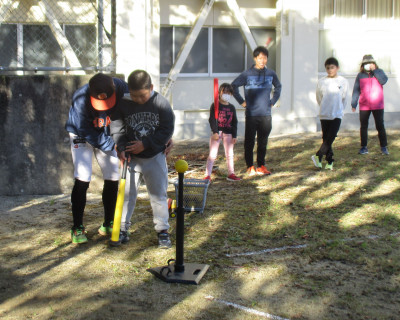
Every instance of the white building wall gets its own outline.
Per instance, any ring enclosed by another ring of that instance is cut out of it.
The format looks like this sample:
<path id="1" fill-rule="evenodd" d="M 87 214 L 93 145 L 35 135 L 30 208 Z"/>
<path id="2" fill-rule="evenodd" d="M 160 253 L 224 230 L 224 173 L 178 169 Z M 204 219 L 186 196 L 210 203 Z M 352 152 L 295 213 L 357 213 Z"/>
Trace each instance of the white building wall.
<path id="1" fill-rule="evenodd" d="M 160 53 L 159 46 L 160 24 L 160 9 L 159 0 L 120 0 L 116 1 L 117 9 L 117 28 L 116 32 L 117 36 L 116 42 L 117 68 L 116 72 L 125 75 L 126 79 L 133 70 L 140 69 L 146 70 L 151 76 L 156 90 L 160 89 L 159 76 L 159 69 Z"/>
<path id="2" fill-rule="evenodd" d="M 278 0 L 277 5 L 277 38 L 279 50 L 277 54 L 279 58 L 277 65 L 277 70 L 282 82 L 282 93 L 279 107 L 273 112 L 273 130 L 272 134 L 280 134 L 293 133 L 316 130 L 315 118 L 317 110 L 317 106 L 315 98 L 315 91 L 318 75 L 318 31 L 319 25 L 318 21 L 319 9 L 319 0 L 298 1 L 294 0 Z"/>

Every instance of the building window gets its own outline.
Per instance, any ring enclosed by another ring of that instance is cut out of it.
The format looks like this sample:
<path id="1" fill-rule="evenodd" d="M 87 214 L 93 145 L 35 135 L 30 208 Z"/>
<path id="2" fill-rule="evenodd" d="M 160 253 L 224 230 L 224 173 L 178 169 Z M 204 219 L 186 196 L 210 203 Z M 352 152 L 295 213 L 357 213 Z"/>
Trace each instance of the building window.
<path id="1" fill-rule="evenodd" d="M 23 25 L 23 59 L 25 67 L 32 68 L 40 66 L 53 67 L 58 67 L 62 64 L 63 56 L 62 51 L 48 25 Z"/>
<path id="2" fill-rule="evenodd" d="M 199 76 L 234 75 L 242 72 L 253 64 L 252 53 L 248 50 L 239 28 L 219 28 L 203 27 L 180 72 L 180 76 Z M 169 73 L 183 43 L 190 30 L 190 27 L 161 27 L 160 36 L 160 73 L 165 76 Z M 268 67 L 275 69 L 276 60 L 275 37 L 275 30 L 269 29 L 250 29 L 258 45 L 267 45 L 270 52 Z"/>
<path id="3" fill-rule="evenodd" d="M 239 30 L 240 29 L 213 28 L 212 42 L 213 46 L 212 55 L 212 63 L 213 73 L 241 73 L 245 68 L 246 58 L 246 52 L 245 43 Z"/>
<path id="4" fill-rule="evenodd" d="M 95 25 L 65 25 L 64 29 L 66 37 L 70 43 L 79 61 L 82 66 L 93 66 L 97 65 L 98 49 L 95 41 L 93 41 L 93 35 L 96 35 L 97 30 Z M 111 51 L 107 53 L 111 56 Z M 104 45 L 102 50 L 105 50 Z"/>
<path id="5" fill-rule="evenodd" d="M 0 66 L 5 66 L 16 67 L 18 66 L 17 55 L 17 24 L 0 24 L 0 48 L 9 48 L 6 50 L 1 50 L 0 59 Z"/>
<path id="6" fill-rule="evenodd" d="M 328 57 L 333 56 L 339 60 L 340 64 L 340 72 L 348 74 L 356 74 L 359 70 L 362 56 L 366 54 L 372 54 L 380 67 L 388 73 L 392 73 L 392 68 L 393 58 L 397 56 L 397 44 L 400 40 L 398 29 L 392 26 L 398 23 L 399 15 L 399 8 L 400 0 L 320 0 L 320 9 L 319 54 L 319 72 L 325 73 L 324 62 Z"/>
<path id="7" fill-rule="evenodd" d="M 325 18 L 334 16 L 340 18 L 359 18 L 364 17 L 368 19 L 385 18 L 391 18 L 400 19 L 400 0 L 320 0 L 320 22 L 324 22 Z"/>
<path id="8" fill-rule="evenodd" d="M 334 6 L 335 11 L 334 14 L 338 17 L 345 17 L 349 18 L 354 17 L 359 17 L 363 16 L 364 12 L 363 0 L 335 0 L 335 8 Z"/>
<path id="9" fill-rule="evenodd" d="M 61 48 L 48 24 L 6 24 L 4 23 L 0 25 L 0 66 L 7 68 L 24 68 L 28 69 L 39 68 L 48 68 L 50 72 L 52 69 L 61 68 L 70 66 Z M 97 30 L 96 25 L 61 25 L 64 31 L 66 37 L 82 67 L 92 67 L 98 65 L 100 54 L 96 40 Z M 103 44 L 101 55 L 111 60 L 111 49 Z"/>
<path id="10" fill-rule="evenodd" d="M 392 0 L 368 0 L 368 1 L 366 9 L 366 16 L 369 18 L 390 18 L 394 17 L 394 3 Z M 399 2 L 400 1 L 396 1 L 394 2 Z"/>
<path id="11" fill-rule="evenodd" d="M 162 27 L 160 31 L 160 70 L 161 74 L 167 74 L 171 68 L 178 55 L 179 51 L 183 44 L 190 30 L 190 27 Z M 208 28 L 202 28 L 181 70 L 182 73 L 208 73 L 208 59 L 207 55 L 208 49 Z"/>

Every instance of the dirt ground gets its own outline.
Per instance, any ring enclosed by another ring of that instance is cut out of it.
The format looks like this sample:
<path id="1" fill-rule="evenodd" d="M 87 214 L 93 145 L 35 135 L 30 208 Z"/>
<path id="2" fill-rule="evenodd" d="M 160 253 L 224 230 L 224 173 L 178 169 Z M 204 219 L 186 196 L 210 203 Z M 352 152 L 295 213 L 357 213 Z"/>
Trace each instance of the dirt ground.
<path id="1" fill-rule="evenodd" d="M 365 266 L 342 259 L 333 260 L 328 256 L 324 256 L 324 248 L 314 247 L 284 250 L 262 255 L 228 257 L 231 238 L 213 243 L 213 237 L 218 235 L 218 228 L 224 224 L 223 220 L 218 220 L 218 207 L 203 216 L 189 215 L 185 223 L 188 233 L 200 230 L 194 243 L 187 239 L 185 260 L 211 266 L 198 285 L 168 284 L 154 277 L 147 269 L 166 265 L 168 259 L 175 258 L 175 249 L 165 250 L 158 249 L 147 196 L 144 192 L 139 198 L 138 205 L 139 216 L 134 225 L 131 241 L 126 245 L 115 248 L 108 246 L 108 239 L 97 234 L 97 230 L 102 220 L 101 195 L 89 193 L 85 216 L 85 222 L 89 240 L 87 244 L 78 246 L 72 245 L 70 240 L 71 212 L 69 195 L 0 197 L 0 319 L 37 319 L 260 319 L 267 318 L 266 312 L 274 319 L 399 319 L 400 296 L 399 289 L 400 278 L 397 272 L 387 272 L 384 268 L 371 271 L 371 266 Z M 397 234 L 383 242 L 376 243 L 372 241 L 369 246 L 386 246 L 391 255 L 399 255 Z M 263 310 L 264 314 L 254 314 L 226 305 L 224 300 L 254 310 Z M 267 241 L 263 247 L 280 247 L 283 242 L 275 243 L 273 239 Z M 363 242 L 353 244 L 356 250 L 363 249 Z M 235 193 L 235 185 L 224 191 Z M 170 184 L 169 194 L 174 194 L 174 187 Z"/>

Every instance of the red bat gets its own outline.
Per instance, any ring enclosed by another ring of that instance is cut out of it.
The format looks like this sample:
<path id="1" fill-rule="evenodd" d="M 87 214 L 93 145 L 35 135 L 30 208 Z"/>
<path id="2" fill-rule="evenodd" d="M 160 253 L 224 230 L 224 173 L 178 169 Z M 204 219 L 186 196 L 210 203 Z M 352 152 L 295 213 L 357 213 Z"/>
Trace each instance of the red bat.
<path id="1" fill-rule="evenodd" d="M 219 97 L 218 78 L 214 78 L 214 102 L 215 118 L 218 122 L 219 105 Z"/>

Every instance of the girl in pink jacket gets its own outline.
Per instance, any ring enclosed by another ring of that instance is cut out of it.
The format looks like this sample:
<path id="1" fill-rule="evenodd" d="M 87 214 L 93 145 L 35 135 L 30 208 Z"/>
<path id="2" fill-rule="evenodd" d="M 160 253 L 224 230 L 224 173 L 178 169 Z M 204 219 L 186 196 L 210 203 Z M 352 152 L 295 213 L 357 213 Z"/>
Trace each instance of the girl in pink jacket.
<path id="1" fill-rule="evenodd" d="M 372 55 L 364 55 L 360 68 L 360 72 L 357 76 L 354 85 L 351 104 L 353 113 L 355 112 L 358 103 L 360 111 L 359 113 L 360 123 L 361 149 L 359 150 L 359 154 L 368 154 L 367 141 L 368 143 L 368 123 L 371 112 L 372 113 L 375 121 L 375 125 L 378 133 L 382 154 L 389 155 L 387 144 L 387 140 L 386 131 L 384 125 L 384 103 L 383 86 L 389 79 L 381 68 L 380 70 Z"/>

